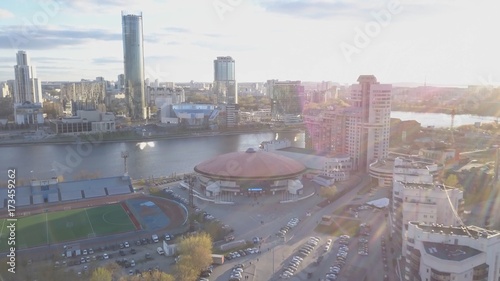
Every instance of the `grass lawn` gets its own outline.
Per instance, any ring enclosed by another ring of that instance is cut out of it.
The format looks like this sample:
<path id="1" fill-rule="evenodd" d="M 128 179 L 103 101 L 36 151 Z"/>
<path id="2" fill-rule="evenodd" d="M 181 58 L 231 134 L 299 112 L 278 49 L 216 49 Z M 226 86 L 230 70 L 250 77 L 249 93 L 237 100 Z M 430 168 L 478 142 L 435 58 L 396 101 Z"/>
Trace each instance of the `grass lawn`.
<path id="1" fill-rule="evenodd" d="M 47 213 L 18 218 L 16 225 L 16 231 L 15 240 L 17 249 L 45 245 L 49 243 L 56 243 L 73 240 L 84 239 L 89 237 L 105 235 L 129 231 L 133 231 L 135 227 L 120 204 L 111 205 L 62 211 Z M 0 251 L 6 251 L 8 248 L 7 240 L 9 233 L 7 226 L 10 223 L 5 219 L 0 219 Z"/>
<path id="2" fill-rule="evenodd" d="M 338 236 L 346 234 L 352 237 L 357 235 L 359 228 L 360 220 L 356 219 L 351 219 L 343 217 L 337 217 L 333 216 L 331 224 L 329 225 L 320 224 L 316 226 L 315 231 L 338 237 Z"/>

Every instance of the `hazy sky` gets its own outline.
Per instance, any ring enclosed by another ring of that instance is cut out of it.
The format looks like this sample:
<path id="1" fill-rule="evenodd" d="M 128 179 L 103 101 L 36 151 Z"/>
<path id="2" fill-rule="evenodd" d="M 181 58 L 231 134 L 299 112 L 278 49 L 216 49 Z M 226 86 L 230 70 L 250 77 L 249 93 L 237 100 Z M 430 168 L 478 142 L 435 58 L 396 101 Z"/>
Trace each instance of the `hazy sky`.
<path id="1" fill-rule="evenodd" d="M 121 11 L 142 11 L 143 15 L 146 78 L 180 82 L 213 80 L 213 60 L 218 56 L 232 56 L 236 61 L 236 77 L 238 81 L 264 81 L 269 79 L 313 81 L 329 80 L 342 83 L 354 83 L 360 74 L 373 74 L 383 83 L 409 82 L 448 85 L 487 84 L 500 85 L 500 15 L 500 1 L 440 0 L 367 0 L 361 1 L 345 0 L 98 0 L 18 0 L 0 2 L 0 81 L 14 78 L 15 53 L 26 49 L 41 81 L 59 81 L 89 79 L 101 76 L 108 80 L 116 80 L 118 74 L 123 73 L 123 56 L 121 20 Z"/>

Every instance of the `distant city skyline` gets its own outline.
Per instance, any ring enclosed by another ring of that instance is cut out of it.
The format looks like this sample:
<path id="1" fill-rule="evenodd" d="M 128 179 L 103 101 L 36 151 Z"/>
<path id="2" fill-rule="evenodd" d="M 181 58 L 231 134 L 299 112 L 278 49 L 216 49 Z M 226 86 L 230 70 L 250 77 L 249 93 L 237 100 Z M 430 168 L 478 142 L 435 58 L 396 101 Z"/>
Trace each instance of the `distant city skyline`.
<path id="1" fill-rule="evenodd" d="M 500 85 L 500 75 L 496 53 L 500 46 L 495 34 L 500 21 L 496 14 L 500 4 L 492 0 L 486 0 L 479 3 L 467 1 L 396 0 L 374 1 L 321 0 L 273 1 L 256 0 L 238 1 L 218 0 L 172 1 L 160 2 L 153 0 L 138 1 L 82 0 L 22 0 L 23 5 L 13 2 L 0 2 L 0 81 L 14 80 L 15 54 L 20 50 L 28 51 L 41 81 L 78 81 L 102 76 L 107 80 L 115 81 L 118 75 L 123 73 L 123 55 L 120 11 L 143 11 L 145 78 L 162 82 L 213 81 L 213 58 L 229 55 L 238 62 L 238 82 L 264 82 L 270 79 L 312 81 L 332 81 L 349 85 L 361 74 L 374 74 L 380 80 L 391 84 L 406 83 L 451 86 L 480 85 Z"/>

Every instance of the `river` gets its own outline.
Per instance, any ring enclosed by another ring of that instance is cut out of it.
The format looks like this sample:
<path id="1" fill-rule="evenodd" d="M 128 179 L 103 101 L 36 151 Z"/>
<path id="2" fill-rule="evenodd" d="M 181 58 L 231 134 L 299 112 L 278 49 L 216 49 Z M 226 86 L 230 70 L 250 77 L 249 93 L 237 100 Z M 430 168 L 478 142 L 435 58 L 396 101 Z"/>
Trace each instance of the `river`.
<path id="1" fill-rule="evenodd" d="M 250 147 L 257 148 L 261 142 L 273 139 L 285 139 L 293 140 L 293 146 L 304 147 L 304 133 L 251 133 L 238 135 L 224 135 L 201 137 L 159 140 L 141 144 L 131 142 L 97 143 L 84 142 L 80 144 L 54 144 L 26 145 L 15 147 L 0 147 L 0 180 L 6 181 L 8 168 L 18 168 L 18 179 L 45 178 L 62 175 L 66 181 L 83 172 L 98 173 L 101 177 L 116 176 L 124 173 L 124 160 L 121 156 L 123 151 L 128 151 L 127 161 L 129 174 L 135 179 L 170 175 L 174 173 L 192 172 L 194 166 L 217 155 L 237 151 L 243 151 Z M 391 117 L 406 120 L 417 120 L 422 126 L 449 127 L 451 123 L 451 115 L 431 113 L 392 112 Z M 485 117 L 466 115 L 455 115 L 454 127 L 466 124 L 473 124 L 477 122 L 490 122 L 495 121 L 496 117 Z"/>
<path id="2" fill-rule="evenodd" d="M 295 147 L 304 147 L 304 133 L 286 133 L 261 133 L 184 138 L 160 140 L 144 143 L 129 142 L 101 143 L 83 142 L 79 144 L 53 144 L 27 145 L 15 147 L 0 147 L 0 180 L 7 181 L 7 168 L 17 168 L 18 179 L 45 178 L 62 175 L 65 180 L 71 180 L 73 176 L 77 175 L 83 172 L 97 173 L 102 177 L 116 176 L 124 173 L 124 160 L 121 152 L 128 151 L 127 163 L 129 175 L 136 179 L 169 175 L 176 173 L 192 172 L 194 167 L 201 162 L 221 154 L 238 151 L 244 151 L 249 148 L 258 148 L 261 142 L 276 139 L 290 139 Z"/>
<path id="3" fill-rule="evenodd" d="M 418 113 L 408 112 L 395 111 L 391 112 L 391 118 L 398 118 L 402 120 L 415 120 L 420 123 L 422 127 L 428 127 L 433 126 L 437 128 L 449 128 L 451 125 L 451 115 L 442 113 Z M 473 124 L 477 122 L 483 122 L 487 123 L 496 121 L 499 118 L 488 116 L 481 116 L 461 114 L 459 115 L 455 115 L 453 124 L 455 128 L 459 126 L 464 125 Z"/>

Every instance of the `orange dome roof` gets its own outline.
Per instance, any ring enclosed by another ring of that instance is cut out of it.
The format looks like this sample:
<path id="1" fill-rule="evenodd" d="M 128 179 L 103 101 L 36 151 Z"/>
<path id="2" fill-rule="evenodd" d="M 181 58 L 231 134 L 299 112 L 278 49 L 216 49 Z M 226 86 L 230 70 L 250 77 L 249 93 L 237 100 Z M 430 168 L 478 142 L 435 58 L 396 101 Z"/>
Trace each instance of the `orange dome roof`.
<path id="1" fill-rule="evenodd" d="M 272 153 L 263 151 L 256 151 L 250 148 L 245 152 L 236 152 L 220 155 L 197 165 L 194 169 L 197 173 L 212 179 L 227 180 L 271 180 L 290 179 L 303 173 L 307 169 L 304 165 L 293 159 Z"/>

